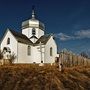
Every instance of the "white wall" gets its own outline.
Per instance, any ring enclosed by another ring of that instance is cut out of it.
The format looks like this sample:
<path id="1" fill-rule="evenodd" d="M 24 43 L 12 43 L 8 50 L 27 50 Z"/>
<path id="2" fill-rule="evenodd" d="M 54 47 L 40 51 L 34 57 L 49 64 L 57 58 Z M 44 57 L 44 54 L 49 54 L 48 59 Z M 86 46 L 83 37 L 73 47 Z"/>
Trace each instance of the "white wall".
<path id="1" fill-rule="evenodd" d="M 22 43 L 18 43 L 18 63 L 34 63 L 32 62 L 40 63 L 41 62 L 41 58 L 40 55 L 41 57 L 40 53 L 41 54 L 37 48 L 40 47 L 38 46 L 33 47 L 35 46 L 31 46 L 31 55 L 28 55 L 27 53 L 27 49 L 28 45 Z"/>
<path id="2" fill-rule="evenodd" d="M 53 40 L 53 36 L 51 36 L 51 37 L 47 43 L 45 47 L 45 63 L 51 63 L 55 62 L 55 58 L 57 55 L 57 46 L 54 39 Z M 50 56 L 50 48 L 51 46 L 53 50 L 51 51 L 53 51 L 52 56 Z"/>
<path id="3" fill-rule="evenodd" d="M 33 62 L 40 63 L 41 61 L 40 57 L 40 53 L 38 49 L 37 50 L 38 46 L 34 46 L 36 47 L 33 47 L 32 52 L 32 58 Z"/>
<path id="4" fill-rule="evenodd" d="M 22 34 L 26 35 L 29 39 L 32 35 L 32 28 L 30 27 L 22 30 Z M 44 36 L 44 31 L 38 28 L 35 28 L 36 32 L 36 35 L 34 35 L 38 38 L 40 38 L 43 34 Z"/>
<path id="5" fill-rule="evenodd" d="M 31 46 L 31 55 L 29 56 L 28 57 L 27 50 L 28 45 L 20 43 L 18 43 L 18 61 L 19 59 L 18 63 L 31 63 L 36 62 L 37 63 L 41 63 L 41 57 L 40 46 Z M 51 37 L 45 46 L 43 44 L 42 47 L 43 47 L 42 50 L 43 54 L 42 52 L 42 57 L 43 63 L 51 63 L 55 62 L 55 57 L 57 57 L 57 46 L 54 40 L 53 41 L 53 37 Z M 50 47 L 54 48 L 53 49 L 53 56 L 50 56 Z"/>
<path id="6" fill-rule="evenodd" d="M 40 29 L 38 29 L 38 38 L 40 38 L 43 34 L 44 36 L 44 31 Z"/>
<path id="7" fill-rule="evenodd" d="M 17 41 L 10 31 L 8 30 L 3 39 L 1 43 L 1 51 L 2 51 L 4 47 L 9 47 L 11 49 L 11 53 L 13 53 L 14 52 L 16 56 L 15 62 L 17 62 L 17 58 L 18 60 L 17 55 Z M 10 38 L 10 44 L 7 45 L 7 39 Z"/>
<path id="8" fill-rule="evenodd" d="M 45 50 L 44 52 L 45 48 L 45 47 L 46 46 L 42 45 L 42 57 L 41 55 L 40 48 L 40 44 L 39 46 L 35 46 L 33 50 L 33 53 L 35 57 L 34 56 L 34 61 L 38 62 L 36 63 L 41 63 L 41 59 L 42 60 L 44 64 L 44 58 L 45 60 L 44 54 Z M 34 49 L 35 49 L 35 50 L 34 51 Z"/>
<path id="9" fill-rule="evenodd" d="M 28 48 L 28 45 L 27 44 L 19 43 L 18 44 L 18 63 L 31 63 L 32 62 L 32 58 L 31 55 L 28 55 L 28 50 L 27 52 Z M 32 45 L 31 47 L 31 52 L 32 50 Z M 31 53 L 32 55 L 32 52 Z"/>

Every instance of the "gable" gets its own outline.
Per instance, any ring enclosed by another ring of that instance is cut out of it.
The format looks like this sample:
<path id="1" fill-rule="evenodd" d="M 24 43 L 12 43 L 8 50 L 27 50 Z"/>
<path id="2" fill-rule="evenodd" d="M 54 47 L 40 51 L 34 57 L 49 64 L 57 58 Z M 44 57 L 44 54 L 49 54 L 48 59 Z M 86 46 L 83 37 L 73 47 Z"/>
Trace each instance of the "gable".
<path id="1" fill-rule="evenodd" d="M 46 45 L 51 44 L 51 45 L 55 45 L 57 48 L 57 45 L 52 35 L 47 42 Z"/>
<path id="2" fill-rule="evenodd" d="M 16 40 L 16 39 L 10 31 L 11 30 L 7 29 L 2 38 L 0 44 L 1 44 L 4 39 L 7 35 L 8 33 L 12 36 L 13 36 L 14 39 Z M 9 35 L 8 37 L 10 37 Z"/>
<path id="3" fill-rule="evenodd" d="M 3 40 L 4 39 L 8 32 L 10 32 L 10 33 L 16 40 L 17 41 L 21 43 L 28 44 L 32 45 L 33 44 L 32 41 L 31 41 L 24 35 L 18 32 L 11 30 L 7 29 L 4 35 L 3 34 L 3 39 L 2 37 L 1 44 Z"/>
<path id="4" fill-rule="evenodd" d="M 16 39 L 9 30 L 7 30 L 4 35 L 2 39 L 1 45 L 1 49 L 2 51 L 4 47 L 9 47 L 11 51 L 12 52 L 16 52 L 17 54 L 17 40 Z M 9 39 L 9 44 L 8 42 Z"/>

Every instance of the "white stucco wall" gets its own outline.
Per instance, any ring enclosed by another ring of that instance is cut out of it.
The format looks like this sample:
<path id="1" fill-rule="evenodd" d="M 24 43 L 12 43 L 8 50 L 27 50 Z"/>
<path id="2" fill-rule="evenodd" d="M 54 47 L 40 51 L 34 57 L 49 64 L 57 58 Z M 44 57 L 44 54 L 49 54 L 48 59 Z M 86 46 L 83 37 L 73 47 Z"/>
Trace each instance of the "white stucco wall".
<path id="1" fill-rule="evenodd" d="M 16 57 L 15 61 L 16 63 L 18 58 L 17 55 L 17 41 L 10 31 L 8 30 L 3 38 L 1 42 L 1 51 L 2 51 L 4 47 L 9 47 L 11 49 L 11 53 L 13 53 L 14 52 Z M 7 45 L 7 39 L 10 38 L 10 44 Z"/>
<path id="2" fill-rule="evenodd" d="M 40 29 L 38 29 L 38 38 L 40 38 L 43 34 L 44 36 L 44 31 Z"/>
<path id="3" fill-rule="evenodd" d="M 37 63 L 41 63 L 41 52 L 40 54 L 39 49 L 36 49 L 40 46 L 31 46 L 31 55 L 28 55 L 27 52 L 28 52 L 27 49 L 28 45 L 22 43 L 18 43 L 18 62 L 16 63 L 33 63 L 33 62 Z M 44 58 L 43 57 L 43 59 L 44 59 Z"/>
<path id="4" fill-rule="evenodd" d="M 29 28 L 24 28 L 26 29 L 22 29 L 22 34 L 26 35 L 29 39 L 30 37 L 29 33 L 31 33 L 31 29 Z"/>
<path id="5" fill-rule="evenodd" d="M 45 46 L 43 44 L 41 47 L 42 47 L 42 51 L 41 53 L 40 51 L 40 45 L 36 46 L 35 46 L 33 50 L 33 52 L 34 56 L 35 56 L 33 60 L 37 62 L 37 63 L 41 63 L 41 59 L 42 60 L 44 64 L 44 59 L 45 59 L 44 54 L 45 50 L 44 52 L 45 49 Z M 41 54 L 42 53 L 42 56 Z"/>
<path id="6" fill-rule="evenodd" d="M 27 44 L 19 43 L 18 44 L 18 62 L 16 63 L 31 63 L 32 62 L 32 58 L 30 54 L 29 56 L 28 54 L 28 50 L 27 52 L 28 48 L 28 45 Z M 32 55 L 32 46 L 30 46 L 31 48 L 31 53 Z"/>
<path id="7" fill-rule="evenodd" d="M 27 28 L 22 30 L 22 34 L 26 35 L 28 38 L 32 37 L 32 28 Z M 38 28 L 35 28 L 36 32 L 36 35 L 34 35 L 38 38 L 40 38 L 43 34 L 44 36 L 44 31 Z"/>
<path id="8" fill-rule="evenodd" d="M 45 46 L 45 63 L 51 63 L 55 62 L 55 57 L 57 57 L 57 46 L 54 39 L 53 40 L 53 36 L 51 36 L 51 37 Z M 50 56 L 50 47 L 52 47 L 52 56 Z"/>
<path id="9" fill-rule="evenodd" d="M 42 62 L 41 61 L 40 57 L 40 53 L 38 49 L 37 50 L 38 46 L 34 46 L 36 47 L 33 47 L 32 52 L 32 58 L 33 62 L 38 63 Z"/>

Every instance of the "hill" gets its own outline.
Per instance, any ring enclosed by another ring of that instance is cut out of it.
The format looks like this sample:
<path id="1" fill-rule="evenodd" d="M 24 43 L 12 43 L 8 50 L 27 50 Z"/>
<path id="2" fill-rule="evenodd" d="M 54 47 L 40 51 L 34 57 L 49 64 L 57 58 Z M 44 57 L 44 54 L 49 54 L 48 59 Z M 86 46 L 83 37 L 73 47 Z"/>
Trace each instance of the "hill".
<path id="1" fill-rule="evenodd" d="M 85 66 L 78 67 L 68 68 L 63 71 L 64 72 L 59 72 L 57 67 L 48 65 L 42 66 L 44 67 L 40 67 L 37 65 L 11 65 L 13 66 L 8 65 L 6 66 L 0 66 L 0 90 L 90 90 L 90 69 L 89 65 L 88 67 L 83 67 Z"/>

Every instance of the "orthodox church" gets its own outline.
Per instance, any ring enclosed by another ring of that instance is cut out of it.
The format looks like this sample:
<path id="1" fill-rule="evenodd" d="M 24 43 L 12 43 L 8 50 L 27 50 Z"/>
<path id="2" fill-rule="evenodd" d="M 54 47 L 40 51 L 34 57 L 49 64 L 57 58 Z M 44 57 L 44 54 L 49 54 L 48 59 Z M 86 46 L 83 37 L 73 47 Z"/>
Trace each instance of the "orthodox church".
<path id="1" fill-rule="evenodd" d="M 54 63 L 55 61 L 56 56 L 57 58 L 57 46 L 55 41 L 53 37 L 53 35 L 49 35 L 45 34 L 47 35 L 43 34 L 45 33 L 45 28 L 44 24 L 37 19 L 36 20 L 35 10 L 32 10 L 32 15 L 31 19 L 27 20 L 22 22 L 22 33 L 14 31 L 14 30 L 7 29 L 5 33 L 4 34 L 3 39 L 2 37 L 0 48 L 1 46 L 1 51 L 3 51 L 3 53 L 4 59 L 8 59 L 10 58 L 9 55 L 12 55 L 14 53 L 16 57 L 14 61 L 14 63 Z"/>

